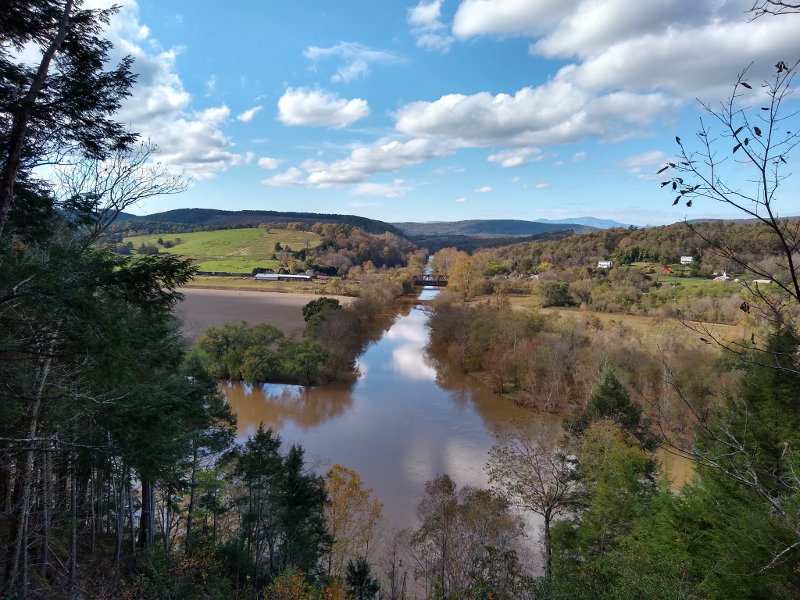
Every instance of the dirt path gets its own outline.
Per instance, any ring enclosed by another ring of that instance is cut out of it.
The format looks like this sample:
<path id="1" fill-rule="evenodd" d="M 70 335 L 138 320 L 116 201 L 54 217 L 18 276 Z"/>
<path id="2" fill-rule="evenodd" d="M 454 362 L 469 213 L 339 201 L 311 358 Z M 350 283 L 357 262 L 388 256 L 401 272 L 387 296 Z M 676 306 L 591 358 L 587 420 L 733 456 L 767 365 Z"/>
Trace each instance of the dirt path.
<path id="1" fill-rule="evenodd" d="M 184 300 L 175 307 L 175 314 L 183 323 L 184 336 L 191 342 L 196 342 L 209 326 L 219 326 L 231 321 L 244 320 L 250 323 L 266 323 L 276 326 L 288 336 L 299 333 L 305 326 L 301 307 L 320 296 L 310 294 L 263 292 L 190 288 L 183 288 L 179 290 L 184 296 Z M 345 297 L 338 297 L 343 306 L 349 304 L 355 298 Z"/>

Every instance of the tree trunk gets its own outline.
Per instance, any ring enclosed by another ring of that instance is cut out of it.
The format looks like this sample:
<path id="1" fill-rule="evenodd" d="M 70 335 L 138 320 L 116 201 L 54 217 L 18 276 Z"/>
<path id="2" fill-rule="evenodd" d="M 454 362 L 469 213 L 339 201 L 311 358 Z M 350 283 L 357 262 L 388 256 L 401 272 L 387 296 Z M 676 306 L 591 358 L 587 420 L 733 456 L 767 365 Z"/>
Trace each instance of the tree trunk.
<path id="1" fill-rule="evenodd" d="M 68 589 L 68 598 L 73 599 L 76 582 L 77 560 L 77 503 L 78 503 L 76 470 L 73 465 L 71 481 L 71 532 L 69 578 Z"/>
<path id="2" fill-rule="evenodd" d="M 43 538 L 41 560 L 41 576 L 43 580 L 47 580 L 49 563 L 49 551 L 51 532 L 51 510 L 50 510 L 52 499 L 52 452 L 46 452 L 44 456 L 43 473 L 42 479 L 43 483 L 42 488 L 43 496 L 42 500 L 43 522 Z"/>
<path id="3" fill-rule="evenodd" d="M 129 466 L 126 470 L 126 478 L 128 502 L 128 515 L 130 527 L 130 543 L 131 555 L 134 555 L 136 550 L 136 537 L 133 504 L 133 493 L 130 469 Z"/>
<path id="4" fill-rule="evenodd" d="M 32 445 L 36 442 L 30 441 L 32 447 L 27 451 L 24 469 L 21 475 L 22 497 L 17 514 L 16 538 L 14 542 L 7 580 L 8 590 L 13 592 L 20 591 L 23 598 L 27 595 L 28 535 L 28 523 L 30 518 L 32 489 L 34 472 L 35 450 Z M 39 360 L 39 372 L 34 401 L 30 411 L 28 431 L 28 435 L 31 440 L 35 439 L 38 432 L 39 418 L 44 390 L 51 366 L 51 356 L 57 335 L 53 333 L 47 343 L 48 347 L 43 353 Z"/>
<path id="5" fill-rule="evenodd" d="M 124 481 L 121 472 L 119 478 L 115 481 L 112 474 L 112 482 L 114 497 L 114 502 L 116 513 L 116 532 L 114 562 L 114 568 L 113 587 L 115 590 L 119 580 L 120 572 L 121 550 L 123 540 L 124 518 Z"/>
<path id="6" fill-rule="evenodd" d="M 545 565 L 545 580 L 549 582 L 550 578 L 552 558 L 551 541 L 551 533 L 550 529 L 552 516 L 549 511 L 545 511 L 544 517 L 544 535 Z"/>
<path id="7" fill-rule="evenodd" d="M 217 484 L 217 473 L 215 467 L 214 474 L 214 481 L 213 504 L 213 522 L 212 537 L 214 545 L 216 545 L 217 541 L 218 513 Z"/>
<path id="8" fill-rule="evenodd" d="M 187 516 L 186 527 L 186 554 L 187 556 L 191 554 L 191 540 L 193 520 L 193 515 L 195 508 L 197 469 L 197 448 L 196 441 L 193 445 L 193 452 L 192 469 L 190 487 L 190 499 Z"/>
<path id="9" fill-rule="evenodd" d="M 153 501 L 154 491 L 152 483 L 142 481 L 141 488 L 141 511 L 139 533 L 139 546 L 146 549 L 151 547 L 154 539 L 153 525 L 154 521 L 154 510 Z"/>

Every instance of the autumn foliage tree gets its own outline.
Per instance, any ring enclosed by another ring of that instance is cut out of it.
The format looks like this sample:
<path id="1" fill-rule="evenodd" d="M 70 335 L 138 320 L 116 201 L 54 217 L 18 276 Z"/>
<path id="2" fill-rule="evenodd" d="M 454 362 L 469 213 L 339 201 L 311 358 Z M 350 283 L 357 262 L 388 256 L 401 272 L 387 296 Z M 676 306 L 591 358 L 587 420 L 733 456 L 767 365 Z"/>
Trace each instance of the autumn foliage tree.
<path id="1" fill-rule="evenodd" d="M 376 528 L 381 516 L 382 504 L 374 497 L 372 488 L 363 488 L 363 483 L 357 472 L 336 464 L 328 470 L 326 478 L 326 489 L 329 500 L 324 509 L 326 525 L 333 540 L 327 562 L 327 575 L 344 576 L 349 561 L 357 565 L 359 560 L 366 560 L 369 554 L 371 544 L 376 533 Z"/>

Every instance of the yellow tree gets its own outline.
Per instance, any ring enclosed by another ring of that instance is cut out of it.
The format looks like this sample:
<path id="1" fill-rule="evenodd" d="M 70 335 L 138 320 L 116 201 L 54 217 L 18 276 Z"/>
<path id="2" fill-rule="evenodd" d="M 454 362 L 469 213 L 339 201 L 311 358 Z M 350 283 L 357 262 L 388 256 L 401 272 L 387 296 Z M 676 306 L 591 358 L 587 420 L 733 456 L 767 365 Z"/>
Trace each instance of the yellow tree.
<path id="1" fill-rule="evenodd" d="M 348 560 L 354 561 L 360 557 L 366 558 L 375 532 L 375 528 L 381 516 L 382 504 L 374 497 L 372 488 L 364 489 L 362 480 L 357 472 L 335 463 L 327 472 L 326 488 L 330 502 L 325 507 L 325 516 L 327 527 L 333 539 L 328 562 L 328 575 L 343 575 Z"/>

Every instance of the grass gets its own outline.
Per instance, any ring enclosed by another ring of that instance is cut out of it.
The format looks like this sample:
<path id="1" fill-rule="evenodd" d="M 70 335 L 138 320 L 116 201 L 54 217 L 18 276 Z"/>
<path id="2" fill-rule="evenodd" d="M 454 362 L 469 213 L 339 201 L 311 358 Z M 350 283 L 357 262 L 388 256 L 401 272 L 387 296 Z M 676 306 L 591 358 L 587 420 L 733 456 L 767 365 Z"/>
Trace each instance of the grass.
<path id="1" fill-rule="evenodd" d="M 556 307 L 540 308 L 538 297 L 530 296 L 510 297 L 512 308 L 524 310 L 535 310 L 548 314 L 554 314 L 564 318 L 572 318 L 584 323 L 595 321 L 601 323 L 605 328 L 626 327 L 638 333 L 640 337 L 645 338 L 659 329 L 666 327 L 674 327 L 688 335 L 693 336 L 699 339 L 700 334 L 694 334 L 689 327 L 678 319 L 646 315 L 634 315 L 623 313 L 610 313 L 574 308 L 564 308 Z M 741 339 L 745 337 L 747 332 L 745 326 L 705 323 L 702 326 L 708 329 L 710 333 L 730 339 Z M 700 325 L 695 322 L 694 326 Z"/>
<path id="2" fill-rule="evenodd" d="M 168 253 L 194 259 L 198 267 L 202 271 L 241 273 L 251 272 L 256 267 L 278 268 L 280 264 L 278 258 L 280 253 L 275 250 L 276 243 L 280 243 L 282 247 L 288 247 L 296 251 L 317 246 L 320 242 L 320 237 L 316 233 L 281 229 L 243 228 L 178 234 L 155 234 L 123 238 L 123 243 L 132 242 L 134 250 L 143 244 L 157 246 L 160 253 Z M 181 242 L 168 249 L 157 243 L 159 237 L 165 242 Z"/>

